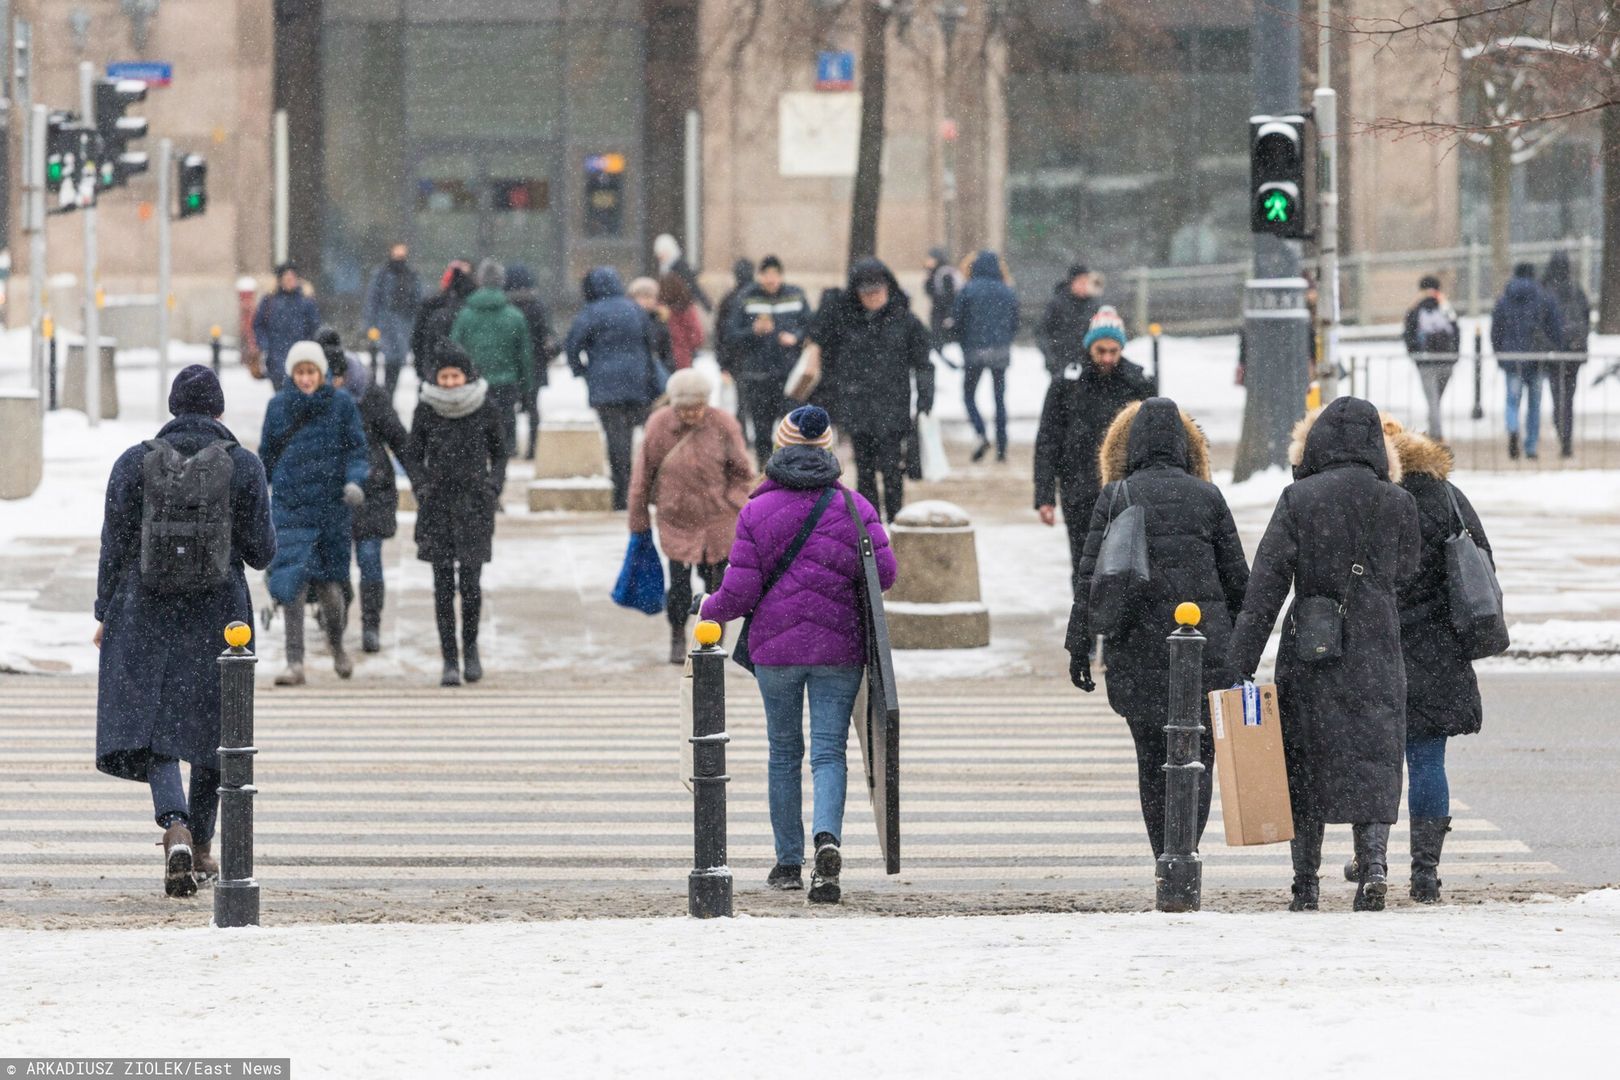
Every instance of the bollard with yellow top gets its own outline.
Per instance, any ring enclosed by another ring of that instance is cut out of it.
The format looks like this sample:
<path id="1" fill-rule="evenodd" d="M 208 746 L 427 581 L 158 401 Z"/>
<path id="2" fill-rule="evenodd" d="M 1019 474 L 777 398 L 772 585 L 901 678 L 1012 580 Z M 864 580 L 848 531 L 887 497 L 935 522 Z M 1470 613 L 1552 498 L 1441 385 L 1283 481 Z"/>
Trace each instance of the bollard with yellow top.
<path id="1" fill-rule="evenodd" d="M 1162 327 L 1158 322 L 1150 323 L 1147 329 L 1151 340 L 1151 355 L 1152 377 L 1156 392 L 1163 393 L 1159 385 L 1160 373 L 1160 340 L 1162 332 Z"/>
<path id="2" fill-rule="evenodd" d="M 250 624 L 237 620 L 223 630 L 228 649 L 218 659 L 221 675 L 220 815 L 219 819 L 220 869 L 214 892 L 214 924 L 219 927 L 257 926 L 260 921 L 260 888 L 253 875 L 253 799 L 257 792 L 254 782 L 254 674 L 257 657 L 246 648 L 253 637 Z"/>
<path id="3" fill-rule="evenodd" d="M 222 328 L 218 325 L 212 325 L 210 329 L 210 340 L 212 367 L 217 376 L 221 371 L 222 343 Z"/>
<path id="4" fill-rule="evenodd" d="M 48 311 L 42 318 L 42 333 L 47 349 L 47 410 L 56 411 L 58 407 L 58 346 L 53 317 Z"/>
<path id="5" fill-rule="evenodd" d="M 377 326 L 370 326 L 366 332 L 371 373 L 375 385 L 381 385 L 382 374 L 379 363 L 381 331 Z"/>
<path id="6" fill-rule="evenodd" d="M 1197 629 L 1202 612 L 1196 603 L 1182 602 L 1174 611 L 1178 627 L 1168 638 L 1170 660 L 1168 722 L 1165 727 L 1167 750 L 1164 849 L 1156 863 L 1156 909 L 1165 912 L 1198 911 L 1201 905 L 1201 860 L 1197 852 L 1200 785 L 1208 782 L 1200 752 L 1204 728 L 1200 720 L 1203 698 L 1202 657 L 1206 639 Z"/>
<path id="7" fill-rule="evenodd" d="M 694 867 L 688 878 L 689 915 L 698 919 L 733 916 L 733 879 L 728 866 L 727 847 L 726 744 L 730 741 L 725 729 L 725 662 L 728 656 L 719 646 L 723 631 L 719 623 L 702 619 L 693 631 L 698 647 L 689 654 L 692 667 L 692 787 L 694 803 Z"/>

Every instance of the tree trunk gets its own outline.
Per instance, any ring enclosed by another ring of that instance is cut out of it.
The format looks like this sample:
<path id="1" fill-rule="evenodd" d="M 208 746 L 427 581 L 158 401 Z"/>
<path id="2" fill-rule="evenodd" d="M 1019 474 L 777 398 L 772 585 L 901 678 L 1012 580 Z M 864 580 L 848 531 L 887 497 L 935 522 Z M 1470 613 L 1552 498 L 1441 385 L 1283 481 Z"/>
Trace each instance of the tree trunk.
<path id="1" fill-rule="evenodd" d="M 1493 289 L 1501 288 L 1511 275 L 1511 207 L 1513 168 L 1512 159 L 1512 139 L 1510 133 L 1500 130 L 1492 136 L 1489 146 L 1490 200 L 1490 249 Z"/>
<path id="2" fill-rule="evenodd" d="M 886 102 L 886 33 L 889 17 L 889 10 L 873 0 L 862 0 L 861 94 L 862 98 L 857 169 L 853 188 L 849 249 L 850 263 L 861 257 L 875 255 L 878 215 L 882 181 L 881 166 L 885 132 L 884 117 Z"/>
<path id="3" fill-rule="evenodd" d="M 1620 108 L 1610 106 L 1601 112 L 1601 145 L 1600 154 L 1604 170 L 1601 245 L 1602 254 L 1599 305 L 1598 333 L 1607 334 L 1620 333 Z"/>

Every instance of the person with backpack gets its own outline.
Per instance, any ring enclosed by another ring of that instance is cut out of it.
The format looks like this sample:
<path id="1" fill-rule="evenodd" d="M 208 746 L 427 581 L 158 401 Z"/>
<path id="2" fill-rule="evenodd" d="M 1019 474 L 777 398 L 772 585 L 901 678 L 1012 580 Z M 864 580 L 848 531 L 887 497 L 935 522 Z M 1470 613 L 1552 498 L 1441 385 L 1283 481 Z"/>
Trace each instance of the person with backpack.
<path id="1" fill-rule="evenodd" d="M 776 859 L 766 885 L 783 890 L 800 890 L 805 849 L 801 773 L 804 754 L 804 706 L 808 695 L 813 803 L 814 864 L 808 898 L 811 903 L 837 903 L 841 897 L 841 837 L 847 785 L 846 749 L 854 704 L 862 682 L 867 655 L 858 582 L 863 573 L 859 543 L 862 529 L 871 537 L 881 588 L 887 592 L 897 577 L 897 563 L 876 510 L 867 498 L 842 486 L 840 461 L 831 453 L 832 431 L 827 412 L 812 405 L 797 408 L 779 423 L 776 439 L 779 448 L 766 465 L 766 478 L 742 509 L 722 586 L 701 605 L 701 618 L 723 623 L 747 616 L 746 647 L 763 698 L 768 742 L 768 799 Z"/>
<path id="2" fill-rule="evenodd" d="M 961 274 L 952 263 L 948 251 L 942 247 L 930 248 L 924 261 L 924 293 L 930 304 L 929 326 L 933 339 L 933 348 L 941 353 L 945 345 L 956 339 L 953 313 L 957 294 L 962 284 Z"/>
<path id="3" fill-rule="evenodd" d="M 1136 747 L 1140 804 L 1154 858 L 1164 851 L 1166 735 L 1170 662 L 1167 628 L 1174 627 L 1176 606 L 1188 600 L 1199 605 L 1203 618 L 1197 629 L 1208 639 L 1203 652 L 1203 689 L 1225 689 L 1236 681 L 1227 657 L 1232 627 L 1240 613 L 1249 577 L 1248 565 L 1227 502 L 1210 480 L 1209 445 L 1198 425 L 1170 399 L 1157 397 L 1124 406 L 1110 424 L 1099 451 L 1102 489 L 1088 528 L 1066 640 L 1072 683 L 1087 694 L 1096 688 L 1089 669 L 1094 634 L 1103 633 L 1109 705 L 1126 721 Z M 1094 575 L 1116 569 L 1098 561 L 1106 537 L 1139 521 L 1147 553 L 1148 579 L 1108 596 L 1114 581 L 1095 588 Z M 1197 834 L 1200 838 L 1209 815 L 1214 749 L 1210 733 L 1207 696 L 1198 695 L 1204 710 Z M 1141 508 L 1136 515 L 1121 517 L 1131 507 Z"/>
<path id="4" fill-rule="evenodd" d="M 495 518 L 505 480 L 508 450 L 499 415 L 488 397 L 488 386 L 466 352 L 452 342 L 440 349 L 434 380 L 424 386 L 412 422 L 406 458 L 411 464 L 413 489 L 419 506 L 415 530 L 418 558 L 432 565 L 435 615 L 443 662 L 441 686 L 451 687 L 481 681 L 483 673 L 477 638 L 482 607 L 481 576 L 483 565 L 491 560 Z M 457 641 L 456 594 L 461 600 L 460 649 Z"/>
<path id="5" fill-rule="evenodd" d="M 99 649 L 95 761 L 99 772 L 149 785 L 164 851 L 164 886 L 167 896 L 184 898 L 219 871 L 210 850 L 217 816 L 221 703 L 217 658 L 224 646 L 222 631 L 232 622 L 252 623 L 252 603 L 243 566 L 263 570 L 275 556 L 277 544 L 264 468 L 221 422 L 225 398 L 217 376 L 205 365 L 190 365 L 174 378 L 167 405 L 173 417 L 152 439 L 126 450 L 112 467 L 106 491 L 94 613 L 98 626 L 93 640 Z M 189 786 L 182 780 L 180 762 L 189 764 Z"/>
<path id="6" fill-rule="evenodd" d="M 1363 399 L 1342 396 L 1298 423 L 1289 453 L 1295 480 L 1284 490 L 1260 543 L 1228 652 L 1228 668 L 1251 682 L 1290 590 L 1294 592 L 1275 666 L 1288 784 L 1294 823 L 1292 912 L 1318 909 L 1321 846 L 1325 823 L 1351 823 L 1358 870 L 1355 911 L 1383 911 L 1387 889 L 1387 849 L 1390 826 L 1397 820 L 1402 782 L 1408 680 L 1403 656 L 1398 594 L 1418 572 L 1421 547 L 1419 513 L 1413 497 L 1399 486 L 1400 458 L 1386 439 L 1378 409 Z"/>
<path id="7" fill-rule="evenodd" d="M 501 420 L 508 458 L 517 451 L 516 414 L 524 409 L 533 382 L 534 348 L 526 318 L 509 300 L 505 291 L 506 273 L 502 264 L 486 258 L 478 268 L 478 289 L 470 295 L 456 318 L 449 339 L 467 352 L 489 386 L 489 398 Z"/>
<path id="8" fill-rule="evenodd" d="M 319 606 L 319 620 L 331 650 L 335 672 L 344 680 L 352 676 L 353 666 L 342 641 L 348 614 L 342 586 L 349 581 L 353 511 L 363 505 L 371 465 L 359 409 L 351 395 L 338 393 L 330 382 L 326 353 L 316 341 L 300 341 L 288 353 L 289 381 L 267 407 L 258 451 L 273 492 L 272 511 L 278 535 L 278 550 L 268 572 L 270 598 L 285 610 L 287 668 L 274 680 L 277 686 L 304 686 L 304 619 L 307 588 L 313 583 Z"/>
<path id="9" fill-rule="evenodd" d="M 1541 406 L 1541 355 L 1549 352 L 1564 340 L 1564 330 L 1557 303 L 1537 281 L 1534 265 L 1521 262 L 1492 310 L 1491 345 L 1506 379 L 1506 425 L 1509 457 L 1516 460 L 1520 457 L 1521 401 L 1528 396 L 1527 411 L 1523 421 L 1523 455 L 1530 460 L 1537 459 Z"/>
<path id="10" fill-rule="evenodd" d="M 549 383 L 549 367 L 557 352 L 549 311 L 540 293 L 533 271 L 525 264 L 513 264 L 507 268 L 506 287 L 507 298 L 522 314 L 528 327 L 534 355 L 531 383 L 524 407 L 529 423 L 528 438 L 524 457 L 532 462 L 536 457 L 541 418 L 540 409 L 540 392 Z"/>
<path id="11" fill-rule="evenodd" d="M 1568 255 L 1560 251 L 1550 256 L 1541 283 L 1558 311 L 1561 333 L 1553 342 L 1550 352 L 1557 354 L 1544 365 L 1553 400 L 1554 424 L 1560 440 L 1561 457 L 1568 459 L 1573 455 L 1574 420 L 1573 407 L 1580 369 L 1587 358 L 1588 340 L 1591 329 L 1591 304 L 1583 289 L 1573 280 Z"/>
<path id="12" fill-rule="evenodd" d="M 1439 277 L 1425 274 L 1419 281 L 1420 299 L 1406 314 L 1403 335 L 1407 352 L 1417 367 L 1428 407 L 1428 432 L 1435 439 L 1443 438 L 1441 402 L 1459 356 L 1461 338 L 1457 316 L 1442 291 Z"/>
<path id="13" fill-rule="evenodd" d="M 991 450 L 985 423 L 979 412 L 976 397 L 981 378 L 987 370 L 991 375 L 995 413 L 996 461 L 1006 462 L 1008 435 L 1008 422 L 1006 402 L 1006 378 L 1012 343 L 1017 331 L 1019 310 L 1017 296 L 1005 279 L 1002 261 L 993 251 L 980 251 L 973 261 L 969 279 L 955 299 L 952 318 L 956 336 L 962 348 L 964 363 L 964 398 L 967 416 L 980 442 L 972 457 L 973 462 L 980 462 Z"/>

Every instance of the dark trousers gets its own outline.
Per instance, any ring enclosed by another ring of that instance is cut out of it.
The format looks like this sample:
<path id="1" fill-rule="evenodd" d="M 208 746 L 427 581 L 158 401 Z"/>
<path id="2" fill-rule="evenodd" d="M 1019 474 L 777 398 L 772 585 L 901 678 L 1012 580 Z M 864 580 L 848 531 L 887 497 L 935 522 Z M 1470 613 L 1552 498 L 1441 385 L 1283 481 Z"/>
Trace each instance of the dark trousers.
<path id="1" fill-rule="evenodd" d="M 529 399 L 525 404 L 525 408 L 529 423 L 529 427 L 525 459 L 530 460 L 536 459 L 538 438 L 541 425 L 540 400 L 540 390 L 536 388 L 530 392 Z"/>
<path id="2" fill-rule="evenodd" d="M 763 470 L 772 453 L 776 427 L 781 418 L 790 411 L 790 404 L 776 384 L 769 380 L 738 380 L 738 385 L 742 408 L 752 424 L 752 441 L 759 468 Z"/>
<path id="3" fill-rule="evenodd" d="M 905 432 L 875 434 L 857 434 L 852 437 L 857 473 L 857 485 L 859 493 L 882 513 L 885 521 L 892 522 L 903 506 L 905 476 L 902 461 L 905 438 Z M 882 480 L 881 502 L 879 492 L 879 476 Z"/>
<path id="4" fill-rule="evenodd" d="M 693 600 L 692 573 L 695 569 L 700 576 L 706 592 L 712 594 L 718 591 L 727 565 L 726 559 L 711 564 L 686 564 L 673 559 L 668 559 L 669 585 L 667 592 L 666 612 L 671 625 L 678 629 L 684 628 Z"/>
<path id="5" fill-rule="evenodd" d="M 596 410 L 606 438 L 609 469 L 612 486 L 612 508 L 616 511 L 626 510 L 628 505 L 628 490 L 632 466 L 632 449 L 634 429 L 645 422 L 647 413 L 646 406 L 632 404 L 598 406 Z"/>
<path id="6" fill-rule="evenodd" d="M 384 353 L 384 387 L 390 402 L 392 402 L 397 388 L 406 357 L 404 352 L 392 355 Z"/>
<path id="7" fill-rule="evenodd" d="M 983 374 L 988 371 L 992 380 L 995 415 L 995 443 L 998 455 L 1005 455 L 1008 443 L 1008 417 L 1005 397 L 1006 389 L 1006 368 L 1004 364 L 993 365 L 985 361 L 985 354 L 999 354 L 1004 359 L 1007 349 L 968 350 L 964 373 L 964 402 L 967 416 L 981 442 L 987 440 L 987 428 L 977 406 L 976 395 Z"/>
<path id="8" fill-rule="evenodd" d="M 306 591 L 293 601 L 285 605 L 286 658 L 289 665 L 303 663 L 305 655 L 305 610 L 308 591 L 314 592 L 319 606 L 319 620 L 330 642 L 339 639 L 346 624 L 348 600 L 345 596 L 346 581 L 342 583 L 334 582 L 312 582 Z"/>
<path id="9" fill-rule="evenodd" d="M 207 844 L 213 836 L 217 817 L 218 796 L 221 774 L 216 770 L 193 764 L 190 769 L 189 794 L 181 779 L 180 764 L 177 759 L 153 755 L 148 768 L 148 781 L 152 795 L 156 821 L 159 827 L 166 828 L 177 821 L 187 824 L 196 844 Z"/>
<path id="10" fill-rule="evenodd" d="M 1066 497 L 1062 503 L 1062 513 L 1069 541 L 1071 561 L 1071 590 L 1078 596 L 1079 584 L 1078 569 L 1082 560 L 1090 522 L 1096 501 L 1096 494 L 1070 501 Z"/>
<path id="11" fill-rule="evenodd" d="M 1157 721 L 1141 721 L 1127 718 L 1127 723 L 1135 743 L 1138 765 L 1138 780 L 1140 804 L 1150 843 L 1155 859 L 1164 851 L 1166 795 L 1166 774 L 1163 769 L 1167 756 L 1167 742 L 1162 724 Z M 1197 832 L 1196 839 L 1200 839 L 1207 823 L 1211 805 L 1214 756 L 1206 698 L 1203 719 L 1204 733 L 1201 738 L 1199 757 L 1205 768 L 1199 779 Z"/>
<path id="12" fill-rule="evenodd" d="M 488 399 L 493 402 L 497 411 L 500 415 L 506 454 L 509 458 L 516 455 L 516 414 L 524 407 L 522 387 L 516 384 L 508 384 L 497 386 L 489 386 Z"/>
<path id="13" fill-rule="evenodd" d="M 1544 362 L 1541 366 L 1547 376 L 1552 397 L 1554 425 L 1560 440 L 1561 449 L 1566 456 L 1573 451 L 1574 422 L 1573 407 L 1581 362 L 1572 361 Z"/>
<path id="14" fill-rule="evenodd" d="M 454 662 L 458 655 L 455 598 L 458 589 L 461 597 L 461 641 L 468 646 L 476 645 L 481 611 L 481 588 L 480 581 L 482 564 L 446 562 L 433 564 L 434 600 L 435 614 L 442 655 L 447 661 Z"/>

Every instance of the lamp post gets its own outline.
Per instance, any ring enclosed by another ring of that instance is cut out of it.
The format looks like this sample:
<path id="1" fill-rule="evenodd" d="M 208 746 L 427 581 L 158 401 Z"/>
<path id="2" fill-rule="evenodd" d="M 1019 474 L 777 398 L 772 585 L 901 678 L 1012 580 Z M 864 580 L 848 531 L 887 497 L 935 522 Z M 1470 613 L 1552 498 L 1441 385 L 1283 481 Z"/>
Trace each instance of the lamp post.
<path id="1" fill-rule="evenodd" d="M 968 13 L 965 3 L 960 0 L 940 0 L 934 7 L 944 45 L 943 82 L 947 115 L 943 119 L 940 133 L 943 144 L 942 167 L 942 194 L 945 242 L 946 250 L 954 256 L 956 252 L 956 211 L 957 191 L 955 146 L 959 131 L 953 115 L 955 111 L 953 48 L 956 33 Z"/>

